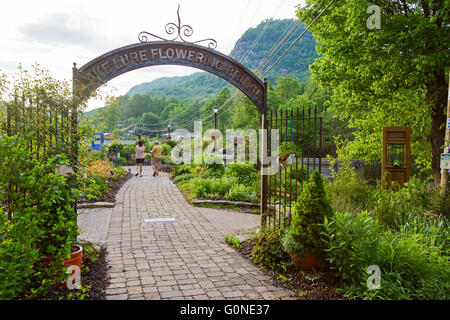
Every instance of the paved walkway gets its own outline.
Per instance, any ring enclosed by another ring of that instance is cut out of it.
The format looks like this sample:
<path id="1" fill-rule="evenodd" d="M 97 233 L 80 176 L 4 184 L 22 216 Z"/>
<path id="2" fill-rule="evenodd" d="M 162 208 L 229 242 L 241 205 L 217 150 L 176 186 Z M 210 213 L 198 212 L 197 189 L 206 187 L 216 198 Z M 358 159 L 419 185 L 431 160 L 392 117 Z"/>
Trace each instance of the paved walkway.
<path id="1" fill-rule="evenodd" d="M 121 188 L 116 198 L 116 206 L 111 209 L 87 209 L 80 213 L 78 221 L 82 232 L 79 238 L 106 244 L 108 253 L 107 258 L 111 267 L 109 273 L 111 280 L 107 292 L 107 299 L 289 299 L 291 292 L 285 289 L 272 286 L 265 275 L 255 265 L 243 258 L 232 248 L 224 242 L 224 233 L 244 234 L 258 225 L 259 219 L 258 215 L 240 214 L 219 210 L 199 208 L 190 205 L 172 182 L 163 174 L 153 178 L 150 167 L 144 167 L 144 177 L 133 177 Z M 145 219 L 160 219 L 147 223 Z M 230 219 L 224 218 L 224 214 L 230 214 Z M 176 221 L 160 221 L 169 218 Z M 240 222 L 233 225 L 232 220 Z"/>

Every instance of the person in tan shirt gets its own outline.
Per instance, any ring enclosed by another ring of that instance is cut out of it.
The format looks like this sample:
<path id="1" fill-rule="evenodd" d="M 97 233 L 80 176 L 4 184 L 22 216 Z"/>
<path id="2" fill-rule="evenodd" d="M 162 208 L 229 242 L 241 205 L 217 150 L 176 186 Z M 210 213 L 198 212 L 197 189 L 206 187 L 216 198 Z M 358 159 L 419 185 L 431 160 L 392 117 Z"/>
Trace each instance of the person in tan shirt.
<path id="1" fill-rule="evenodd" d="M 154 176 L 159 174 L 159 171 L 161 163 L 161 157 L 163 152 L 163 148 L 160 146 L 158 141 L 154 141 L 154 146 L 151 153 L 152 155 L 152 163 L 154 172 L 153 175 Z"/>

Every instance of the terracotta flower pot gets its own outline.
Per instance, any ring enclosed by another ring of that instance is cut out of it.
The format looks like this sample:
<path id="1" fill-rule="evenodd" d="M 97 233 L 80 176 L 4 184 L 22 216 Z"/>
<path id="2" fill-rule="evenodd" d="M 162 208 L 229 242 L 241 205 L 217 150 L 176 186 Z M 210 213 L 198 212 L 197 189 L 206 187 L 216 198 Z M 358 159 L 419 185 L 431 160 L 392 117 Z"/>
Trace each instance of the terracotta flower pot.
<path id="1" fill-rule="evenodd" d="M 68 259 L 64 259 L 63 266 L 72 266 L 70 265 L 78 266 L 81 270 L 82 260 L 82 256 L 83 248 L 79 245 L 73 245 L 76 249 L 70 254 L 70 258 Z M 39 263 L 44 269 L 49 268 L 50 264 L 55 261 L 55 257 L 51 256 L 45 256 L 43 257 L 42 257 Z M 61 269 L 57 269 L 56 274 L 58 276 L 60 275 Z M 61 285 L 62 286 L 66 285 L 64 281 Z"/>
<path id="2" fill-rule="evenodd" d="M 295 255 L 294 254 L 290 254 L 290 256 L 292 260 L 299 269 L 304 270 L 306 271 L 311 270 L 317 267 L 317 253 L 313 252 L 308 255 L 303 259 L 297 259 Z"/>

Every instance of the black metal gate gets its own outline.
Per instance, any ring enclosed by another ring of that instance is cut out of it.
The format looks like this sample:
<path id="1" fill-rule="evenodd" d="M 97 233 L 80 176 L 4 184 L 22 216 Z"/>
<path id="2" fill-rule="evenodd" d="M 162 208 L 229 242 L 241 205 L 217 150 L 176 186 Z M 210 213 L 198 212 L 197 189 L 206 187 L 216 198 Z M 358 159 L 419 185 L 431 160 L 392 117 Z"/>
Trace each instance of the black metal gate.
<path id="1" fill-rule="evenodd" d="M 269 154 L 273 154 L 271 147 L 271 129 L 279 129 L 279 145 L 280 143 L 278 162 L 279 171 L 275 174 L 267 176 L 266 196 L 267 202 L 263 209 L 265 228 L 275 232 L 288 227 L 290 223 L 295 203 L 304 186 L 307 181 L 310 173 L 314 170 L 321 172 L 322 140 L 322 118 L 317 116 L 317 110 L 309 108 L 271 112 L 268 115 L 268 141 L 267 146 Z"/>

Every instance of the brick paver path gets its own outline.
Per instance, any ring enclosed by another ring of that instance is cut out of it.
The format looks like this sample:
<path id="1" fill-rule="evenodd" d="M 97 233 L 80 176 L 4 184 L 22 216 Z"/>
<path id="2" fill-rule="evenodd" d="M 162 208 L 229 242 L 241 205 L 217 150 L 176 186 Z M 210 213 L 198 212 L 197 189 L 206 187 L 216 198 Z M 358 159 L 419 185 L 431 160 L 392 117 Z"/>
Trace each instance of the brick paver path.
<path id="1" fill-rule="evenodd" d="M 197 208 L 190 205 L 172 182 L 163 174 L 157 177 L 152 177 L 150 167 L 144 167 L 144 177 L 133 177 L 121 188 L 116 198 L 116 206 L 112 209 L 88 209 L 79 216 L 79 224 L 85 226 L 81 238 L 106 243 L 108 253 L 107 258 L 111 267 L 109 273 L 111 280 L 107 292 L 107 299 L 288 299 L 291 294 L 289 290 L 272 286 L 265 275 L 253 264 L 240 256 L 236 251 L 225 243 L 223 232 L 212 224 Z M 174 218 L 173 222 L 145 222 L 145 219 Z"/>

